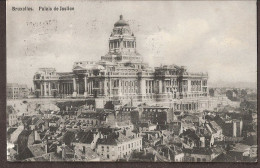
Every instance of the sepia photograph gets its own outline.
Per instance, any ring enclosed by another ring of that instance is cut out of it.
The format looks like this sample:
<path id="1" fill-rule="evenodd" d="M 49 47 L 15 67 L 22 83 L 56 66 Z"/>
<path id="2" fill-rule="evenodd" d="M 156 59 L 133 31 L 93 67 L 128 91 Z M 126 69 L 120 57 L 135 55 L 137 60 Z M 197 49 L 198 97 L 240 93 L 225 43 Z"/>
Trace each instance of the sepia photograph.
<path id="1" fill-rule="evenodd" d="M 256 0 L 246 1 L 121 1 L 56 0 L 50 1 L 34 0 L 26 1 L 6 0 L 6 141 L 7 152 L 6 157 L 8 162 L 253 162 L 257 162 L 257 12 Z"/>

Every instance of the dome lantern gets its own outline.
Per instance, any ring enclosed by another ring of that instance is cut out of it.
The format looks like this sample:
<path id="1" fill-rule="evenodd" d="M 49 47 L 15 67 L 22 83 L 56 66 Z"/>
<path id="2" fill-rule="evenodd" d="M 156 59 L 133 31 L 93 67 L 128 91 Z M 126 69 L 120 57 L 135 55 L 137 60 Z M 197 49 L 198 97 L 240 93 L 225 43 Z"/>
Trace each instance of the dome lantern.
<path id="1" fill-rule="evenodd" d="M 129 24 L 123 19 L 123 15 L 120 15 L 119 19 L 120 17 L 119 21 L 117 21 L 114 25 L 114 27 L 129 26 Z"/>

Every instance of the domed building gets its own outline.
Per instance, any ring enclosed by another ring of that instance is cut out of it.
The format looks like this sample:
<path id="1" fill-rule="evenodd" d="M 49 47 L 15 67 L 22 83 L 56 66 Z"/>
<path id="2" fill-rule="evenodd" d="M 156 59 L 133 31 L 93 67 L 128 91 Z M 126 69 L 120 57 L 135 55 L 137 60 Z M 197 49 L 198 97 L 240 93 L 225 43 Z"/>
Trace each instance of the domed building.
<path id="1" fill-rule="evenodd" d="M 167 65 L 154 68 L 150 68 L 143 60 L 142 56 L 137 51 L 136 38 L 131 30 L 128 22 L 126 22 L 121 14 L 119 20 L 115 23 L 108 42 L 109 50 L 106 55 L 101 56 L 101 60 L 97 62 L 89 61 L 83 61 L 75 62 L 71 73 L 61 73 L 57 72 L 52 68 L 41 68 L 35 75 L 33 80 L 35 92 L 38 97 L 61 97 L 102 98 L 106 101 L 116 101 L 125 104 L 132 102 L 170 102 L 170 105 L 179 110 L 195 110 L 202 106 L 209 106 L 208 97 L 208 88 L 207 83 L 208 77 L 207 73 L 192 73 L 187 71 L 186 67 L 174 65 Z M 204 105 L 198 104 L 201 102 L 207 103 Z"/>

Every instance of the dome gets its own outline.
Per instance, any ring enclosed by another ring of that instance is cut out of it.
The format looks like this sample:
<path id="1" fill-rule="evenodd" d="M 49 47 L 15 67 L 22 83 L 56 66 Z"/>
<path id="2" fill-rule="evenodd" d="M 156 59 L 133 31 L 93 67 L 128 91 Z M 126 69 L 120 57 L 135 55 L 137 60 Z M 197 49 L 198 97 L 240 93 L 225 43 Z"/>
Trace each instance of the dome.
<path id="1" fill-rule="evenodd" d="M 115 27 L 124 26 L 129 26 L 129 24 L 124 20 L 122 15 L 120 15 L 120 20 L 115 23 L 114 25 Z"/>

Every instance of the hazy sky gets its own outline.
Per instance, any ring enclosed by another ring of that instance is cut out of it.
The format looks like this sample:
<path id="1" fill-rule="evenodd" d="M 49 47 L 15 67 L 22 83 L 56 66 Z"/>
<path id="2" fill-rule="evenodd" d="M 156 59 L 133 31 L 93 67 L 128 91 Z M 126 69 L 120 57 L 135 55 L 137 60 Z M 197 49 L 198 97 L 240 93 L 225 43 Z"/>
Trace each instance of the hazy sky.
<path id="1" fill-rule="evenodd" d="M 256 82 L 257 74 L 257 52 L 256 19 L 256 1 L 190 1 L 186 2 L 176 1 L 146 2 L 148 1 L 135 2 L 133 1 L 121 2 L 114 1 L 110 2 L 96 2 L 78 1 L 72 3 L 68 1 L 45 2 L 41 1 L 37 3 L 33 2 L 7 2 L 7 81 L 12 82 L 25 83 L 32 87 L 32 77 L 39 67 L 54 67 L 58 71 L 66 72 L 71 71 L 74 61 L 99 60 L 101 56 L 106 54 L 108 50 L 108 39 L 113 28 L 114 23 L 119 20 L 119 15 L 122 14 L 125 20 L 129 21 L 132 30 L 137 38 L 137 48 L 139 52 L 152 67 L 161 64 L 169 64 L 186 65 L 189 70 L 199 72 L 209 72 L 209 82 L 216 83 L 220 81 L 231 82 Z M 68 6 L 74 7 L 74 11 L 66 12 L 48 11 L 38 11 L 39 6 L 43 7 Z M 33 7 L 34 12 L 18 11 L 12 11 L 12 7 L 26 7 Z"/>

